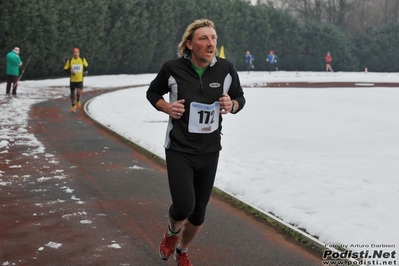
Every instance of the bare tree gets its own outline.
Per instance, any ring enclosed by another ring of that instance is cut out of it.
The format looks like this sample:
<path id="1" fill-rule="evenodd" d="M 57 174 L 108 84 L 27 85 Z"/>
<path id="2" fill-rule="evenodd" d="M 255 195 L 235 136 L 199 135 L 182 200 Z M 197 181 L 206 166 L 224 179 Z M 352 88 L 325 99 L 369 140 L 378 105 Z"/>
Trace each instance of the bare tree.
<path id="1" fill-rule="evenodd" d="M 384 7 L 384 22 L 385 24 L 396 23 L 398 22 L 398 14 L 399 4 L 399 0 L 385 0 Z"/>
<path id="2" fill-rule="evenodd" d="M 259 0 L 264 3 L 270 2 L 277 7 L 289 10 L 293 15 L 304 20 L 310 20 L 318 22 L 330 22 L 355 35 L 360 34 L 369 28 L 379 26 L 385 24 L 395 23 L 399 22 L 399 0 Z"/>

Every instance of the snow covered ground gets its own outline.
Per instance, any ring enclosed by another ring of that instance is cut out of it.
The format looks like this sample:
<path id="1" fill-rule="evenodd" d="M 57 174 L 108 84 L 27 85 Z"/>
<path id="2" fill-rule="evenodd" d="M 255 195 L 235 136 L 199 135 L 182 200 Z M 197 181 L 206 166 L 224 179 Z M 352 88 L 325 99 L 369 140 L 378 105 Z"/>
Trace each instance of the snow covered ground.
<path id="1" fill-rule="evenodd" d="M 222 151 L 215 186 L 262 211 L 269 212 L 317 237 L 328 245 L 335 245 L 357 251 L 377 249 L 390 252 L 396 250 L 399 245 L 399 178 L 399 88 L 325 88 L 321 89 L 307 88 L 276 88 L 256 87 L 252 85 L 273 82 L 356 82 L 363 83 L 386 82 L 399 82 L 399 75 L 395 73 L 355 73 L 291 72 L 262 72 L 239 72 L 247 101 L 246 107 L 237 115 L 225 114 L 223 124 Z M 168 116 L 154 109 L 146 100 L 145 93 L 155 74 L 86 77 L 85 82 L 86 90 L 107 87 L 130 86 L 130 88 L 111 92 L 96 98 L 86 106 L 91 116 L 116 132 L 159 156 L 164 158 L 163 144 Z M 28 109 L 34 103 L 55 97 L 68 97 L 69 88 L 61 90 L 54 87 L 68 85 L 68 78 L 61 79 L 19 82 L 19 98 L 6 99 L 2 91 L 0 98 L 1 110 L 0 153 L 6 153 L 10 145 L 19 141 L 29 142 L 33 146 L 31 155 L 46 150 L 27 129 Z M 9 185 L 6 171 L 0 172 L 0 187 Z M 10 130 L 17 125 L 19 130 Z M 4 82 L 0 87 L 5 91 Z M 69 105 L 64 110 L 69 112 Z"/>

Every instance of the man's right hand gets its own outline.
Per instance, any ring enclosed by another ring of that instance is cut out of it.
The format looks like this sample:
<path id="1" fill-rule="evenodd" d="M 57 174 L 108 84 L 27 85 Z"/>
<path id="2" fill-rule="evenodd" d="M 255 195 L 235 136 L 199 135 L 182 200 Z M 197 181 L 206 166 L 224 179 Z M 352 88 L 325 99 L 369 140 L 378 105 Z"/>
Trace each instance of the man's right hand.
<path id="1" fill-rule="evenodd" d="M 168 113 L 172 118 L 176 119 L 180 119 L 183 114 L 185 111 L 184 104 L 185 100 L 183 99 L 176 101 L 169 105 L 169 108 Z"/>

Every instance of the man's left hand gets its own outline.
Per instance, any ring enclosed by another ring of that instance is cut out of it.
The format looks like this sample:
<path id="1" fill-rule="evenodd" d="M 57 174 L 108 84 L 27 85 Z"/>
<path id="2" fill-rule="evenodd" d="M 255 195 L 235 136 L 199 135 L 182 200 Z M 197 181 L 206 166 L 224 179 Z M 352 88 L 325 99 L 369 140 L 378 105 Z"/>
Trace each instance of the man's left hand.
<path id="1" fill-rule="evenodd" d="M 220 113 L 222 114 L 226 114 L 231 112 L 232 108 L 232 101 L 230 97 L 227 93 L 223 93 L 222 95 L 223 96 L 219 98 L 220 108 Z"/>

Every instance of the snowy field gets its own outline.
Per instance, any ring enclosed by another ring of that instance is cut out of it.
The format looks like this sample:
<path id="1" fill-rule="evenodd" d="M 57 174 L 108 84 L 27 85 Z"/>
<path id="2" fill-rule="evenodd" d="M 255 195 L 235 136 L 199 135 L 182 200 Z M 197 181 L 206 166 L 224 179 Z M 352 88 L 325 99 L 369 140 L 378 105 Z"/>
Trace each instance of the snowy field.
<path id="1" fill-rule="evenodd" d="M 286 222 L 304 229 L 327 244 L 355 250 L 374 249 L 388 251 L 396 250 L 399 245 L 399 178 L 399 88 L 378 88 L 374 87 L 358 88 L 278 88 L 254 87 L 254 84 L 273 82 L 355 82 L 362 83 L 385 82 L 399 82 L 399 75 L 395 73 L 355 73 L 291 72 L 262 72 L 239 72 L 247 101 L 245 108 L 237 115 L 225 114 L 223 124 L 222 151 L 215 186 L 262 211 L 272 213 Z M 168 117 L 154 109 L 146 100 L 145 93 L 155 74 L 86 77 L 85 82 L 86 91 L 99 88 L 129 86 L 133 88 L 114 91 L 95 98 L 85 107 L 92 117 L 121 135 L 163 158 L 164 154 L 163 145 Z M 18 98 L 11 99 L 9 104 L 1 104 L 0 153 L 6 153 L 10 145 L 17 139 L 31 143 L 34 152 L 44 152 L 45 148 L 27 130 L 28 109 L 34 103 L 56 97 L 68 97 L 69 89 L 53 91 L 50 87 L 68 85 L 68 79 L 62 79 L 20 82 Z M 9 185 L 6 172 L 0 172 L 0 186 Z M 9 129 L 14 123 L 20 125 L 17 133 Z M 3 82 L 0 101 L 5 101 Z M 69 112 L 69 106 L 65 106 L 65 111 Z"/>

